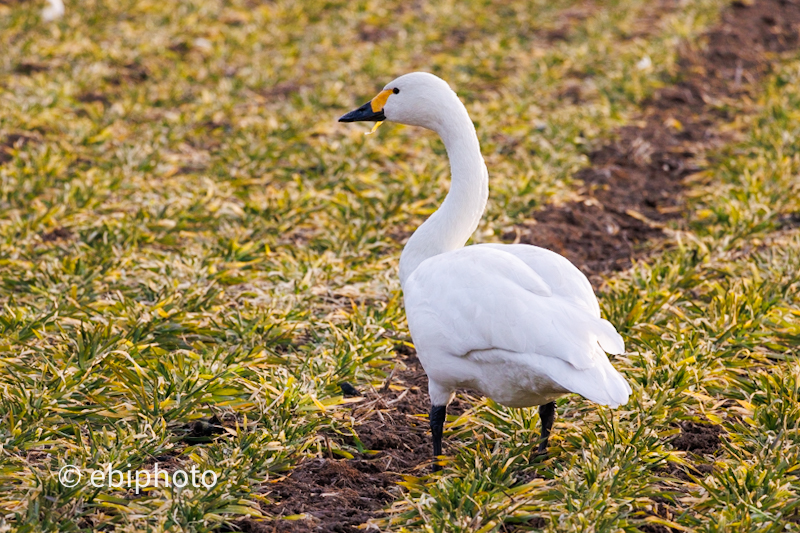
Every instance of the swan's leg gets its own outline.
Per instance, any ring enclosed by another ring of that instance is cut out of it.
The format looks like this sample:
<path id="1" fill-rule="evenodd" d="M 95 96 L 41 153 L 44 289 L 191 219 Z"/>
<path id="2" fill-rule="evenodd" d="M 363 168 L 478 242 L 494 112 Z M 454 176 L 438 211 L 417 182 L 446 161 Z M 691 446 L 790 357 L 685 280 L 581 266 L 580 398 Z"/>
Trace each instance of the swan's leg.
<path id="1" fill-rule="evenodd" d="M 446 405 L 439 405 L 441 406 L 432 405 L 429 418 L 433 441 L 433 454 L 435 458 L 442 454 L 442 441 L 443 429 L 446 416 Z M 436 471 L 440 470 L 441 468 L 437 463 L 433 463 L 433 470 Z"/>
<path id="2" fill-rule="evenodd" d="M 539 406 L 539 413 L 542 426 L 541 439 L 538 449 L 539 454 L 547 454 L 548 441 L 552 428 L 554 422 L 556 405 L 554 401 L 546 404 Z"/>

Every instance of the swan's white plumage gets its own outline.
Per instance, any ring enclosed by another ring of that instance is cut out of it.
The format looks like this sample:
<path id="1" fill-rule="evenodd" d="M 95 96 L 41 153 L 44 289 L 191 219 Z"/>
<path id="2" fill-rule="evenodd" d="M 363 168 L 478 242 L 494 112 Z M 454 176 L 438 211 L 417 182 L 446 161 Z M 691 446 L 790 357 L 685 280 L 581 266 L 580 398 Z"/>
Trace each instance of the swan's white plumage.
<path id="1" fill-rule="evenodd" d="M 533 268 L 503 248 L 479 245 L 466 247 L 429 258 L 414 271 L 403 286 L 409 326 L 421 361 L 429 376 L 449 390 L 464 386 L 486 391 L 494 388 L 487 381 L 502 382 L 505 392 L 486 394 L 498 401 L 515 406 L 523 406 L 527 397 L 538 399 L 529 388 L 513 393 L 514 388 L 508 377 L 501 379 L 493 367 L 504 366 L 513 368 L 516 374 L 536 373 L 551 385 L 541 385 L 542 391 L 558 397 L 566 392 L 577 392 L 598 403 L 615 406 L 626 402 L 631 389 L 613 368 L 603 350 L 613 353 L 623 353 L 624 343 L 611 324 L 592 313 L 590 305 L 561 286 L 562 295 L 557 294 Z M 465 379 L 461 372 L 452 372 L 453 365 L 462 365 L 468 359 L 474 371 Z"/>
<path id="2" fill-rule="evenodd" d="M 477 246 L 487 247 L 501 250 L 514 255 L 521 260 L 546 281 L 555 295 L 566 300 L 599 318 L 600 314 L 600 308 L 592 287 L 585 275 L 566 258 L 550 250 L 531 245 L 486 243 Z"/>
<path id="3" fill-rule="evenodd" d="M 620 373 L 611 365 L 606 353 L 623 354 L 625 344 L 613 326 L 601 317 L 599 305 L 587 278 L 567 259 L 551 251 L 527 245 L 483 244 L 463 247 L 480 222 L 488 196 L 488 175 L 473 125 L 463 104 L 444 81 L 428 73 L 413 73 L 399 77 L 384 88 L 391 92 L 381 110 L 387 120 L 435 130 L 444 141 L 451 165 L 451 188 L 441 207 L 411 236 L 401 256 L 400 273 L 410 331 L 420 360 L 429 378 L 429 391 L 433 405 L 447 405 L 458 387 L 472 388 L 505 405 L 520 407 L 544 404 L 572 391 L 602 405 L 617 406 L 627 402 L 631 389 Z"/>
<path id="4" fill-rule="evenodd" d="M 47 22 L 53 21 L 63 16 L 65 12 L 65 8 L 62 0 L 48 0 L 48 4 L 42 11 L 42 19 Z"/>

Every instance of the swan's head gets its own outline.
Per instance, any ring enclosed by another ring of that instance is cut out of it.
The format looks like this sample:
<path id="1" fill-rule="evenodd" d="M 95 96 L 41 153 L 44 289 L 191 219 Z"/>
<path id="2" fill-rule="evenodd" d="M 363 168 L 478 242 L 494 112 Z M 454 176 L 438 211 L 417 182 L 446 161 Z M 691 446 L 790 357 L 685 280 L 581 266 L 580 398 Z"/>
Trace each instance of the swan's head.
<path id="1" fill-rule="evenodd" d="M 372 121 L 379 122 L 386 120 L 408 125 L 419 126 L 436 131 L 446 122 L 449 116 L 455 113 L 463 113 L 463 106 L 455 93 L 446 82 L 431 73 L 415 72 L 400 76 L 385 86 L 383 90 L 370 101 L 339 118 L 340 122 Z"/>

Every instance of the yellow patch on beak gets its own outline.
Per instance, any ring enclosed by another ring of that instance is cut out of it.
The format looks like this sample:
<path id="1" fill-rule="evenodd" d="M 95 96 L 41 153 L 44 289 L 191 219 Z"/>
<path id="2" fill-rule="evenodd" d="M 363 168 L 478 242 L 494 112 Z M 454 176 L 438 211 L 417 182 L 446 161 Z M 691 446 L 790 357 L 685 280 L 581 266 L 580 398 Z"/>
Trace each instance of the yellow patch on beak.
<path id="1" fill-rule="evenodd" d="M 392 90 L 383 90 L 370 101 L 372 111 L 377 113 L 384 107 L 389 97 L 389 96 L 393 94 Z"/>
<path id="2" fill-rule="evenodd" d="M 369 132 L 365 133 L 365 135 L 369 135 L 374 133 L 383 122 L 384 121 L 377 121 L 374 126 Z"/>

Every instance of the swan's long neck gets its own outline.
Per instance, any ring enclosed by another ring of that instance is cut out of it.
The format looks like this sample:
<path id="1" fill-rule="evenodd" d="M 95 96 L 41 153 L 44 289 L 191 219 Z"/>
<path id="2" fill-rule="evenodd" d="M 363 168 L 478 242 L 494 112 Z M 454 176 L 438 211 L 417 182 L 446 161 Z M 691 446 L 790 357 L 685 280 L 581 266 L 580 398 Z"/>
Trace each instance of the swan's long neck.
<path id="1" fill-rule="evenodd" d="M 421 225 L 411 237 L 403 250 L 400 261 L 400 280 L 403 285 L 416 268 L 428 258 L 463 247 L 478 225 L 484 211 L 488 197 L 488 173 L 483 159 L 474 126 L 461 102 L 453 95 L 455 100 L 450 111 L 436 129 L 444 142 L 451 166 L 451 187 L 444 201 L 438 210 Z"/>

